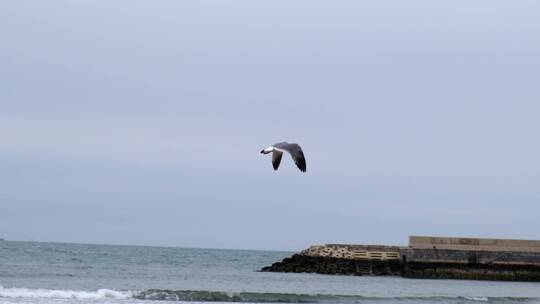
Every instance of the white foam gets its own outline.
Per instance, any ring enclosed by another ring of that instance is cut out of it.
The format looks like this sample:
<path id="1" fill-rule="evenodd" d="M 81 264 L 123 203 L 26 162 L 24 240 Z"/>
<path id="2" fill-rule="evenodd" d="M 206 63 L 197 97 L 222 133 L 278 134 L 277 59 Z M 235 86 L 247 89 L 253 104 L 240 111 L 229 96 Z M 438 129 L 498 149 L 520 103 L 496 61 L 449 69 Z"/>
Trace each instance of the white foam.
<path id="1" fill-rule="evenodd" d="M 488 301 L 490 300 L 486 297 L 465 297 L 465 299 L 475 301 Z"/>
<path id="2" fill-rule="evenodd" d="M 128 291 L 119 291 L 107 289 L 100 289 L 96 291 L 86 291 L 68 290 L 46 289 L 16 288 L 5 288 L 0 285 L 0 298 L 48 298 L 71 299 L 87 300 L 92 299 L 127 299 L 132 297 L 132 292 Z"/>

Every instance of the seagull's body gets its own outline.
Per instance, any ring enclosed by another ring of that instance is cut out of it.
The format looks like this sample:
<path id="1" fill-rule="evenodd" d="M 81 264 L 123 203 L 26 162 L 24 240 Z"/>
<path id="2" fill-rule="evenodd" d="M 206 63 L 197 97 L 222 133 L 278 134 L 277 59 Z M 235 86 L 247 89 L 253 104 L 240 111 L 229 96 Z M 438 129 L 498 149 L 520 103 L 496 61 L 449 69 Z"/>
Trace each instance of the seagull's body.
<path id="1" fill-rule="evenodd" d="M 262 154 L 267 154 L 272 153 L 272 163 L 274 170 L 277 170 L 280 164 L 283 152 L 288 152 L 292 157 L 296 165 L 302 172 L 306 172 L 306 163 L 304 155 L 302 150 L 300 146 L 295 143 L 279 142 L 265 149 L 260 152 Z"/>

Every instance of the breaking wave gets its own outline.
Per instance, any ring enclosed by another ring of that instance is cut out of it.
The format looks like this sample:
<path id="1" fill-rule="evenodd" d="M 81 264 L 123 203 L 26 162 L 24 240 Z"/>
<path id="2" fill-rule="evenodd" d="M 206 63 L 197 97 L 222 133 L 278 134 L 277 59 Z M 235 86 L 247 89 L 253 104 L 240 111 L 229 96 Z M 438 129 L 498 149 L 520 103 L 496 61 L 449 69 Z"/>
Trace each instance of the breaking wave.
<path id="1" fill-rule="evenodd" d="M 37 299 L 41 298 L 87 300 L 112 299 L 123 300 L 128 299 L 162 301 L 205 302 L 264 303 L 342 303 L 346 304 L 365 303 L 394 303 L 398 302 L 409 303 L 476 303 L 480 302 L 497 303 L 540 303 L 540 298 L 512 297 L 447 297 L 437 296 L 415 297 L 370 297 L 350 295 L 293 294 L 283 293 L 272 293 L 240 292 L 236 293 L 213 291 L 180 290 L 150 289 L 136 292 L 132 291 L 121 291 L 109 289 L 101 289 L 94 291 L 85 291 L 50 289 L 12 288 L 5 288 L 0 285 L 0 298 L 26 298 Z"/>
<path id="2" fill-rule="evenodd" d="M 132 298 L 133 294 L 129 291 L 119 291 L 107 289 L 100 289 L 96 291 L 85 291 L 69 290 L 47 289 L 16 288 L 5 288 L 0 285 L 0 298 L 45 298 L 68 299 L 88 300 L 91 299 L 125 299 Z"/>
<path id="3" fill-rule="evenodd" d="M 342 303 L 347 304 L 362 303 L 391 302 L 389 303 L 400 302 L 416 303 L 420 302 L 429 303 L 463 303 L 486 302 L 507 303 L 540 302 L 539 298 L 499 297 L 446 297 L 438 296 L 416 297 L 370 297 L 350 295 L 293 294 L 281 293 L 265 293 L 243 292 L 235 293 L 212 291 L 172 290 L 149 289 L 133 295 L 134 298 L 142 300 L 153 300 L 211 302 L 261 303 Z"/>

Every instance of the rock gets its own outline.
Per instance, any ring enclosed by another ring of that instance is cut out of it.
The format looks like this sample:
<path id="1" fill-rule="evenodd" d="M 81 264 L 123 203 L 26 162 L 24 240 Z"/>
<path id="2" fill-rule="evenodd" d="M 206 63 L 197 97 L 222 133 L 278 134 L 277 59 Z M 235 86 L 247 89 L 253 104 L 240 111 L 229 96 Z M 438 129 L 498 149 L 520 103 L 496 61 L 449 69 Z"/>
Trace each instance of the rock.
<path id="1" fill-rule="evenodd" d="M 394 275 L 398 275 L 400 272 L 399 262 L 380 262 L 374 267 L 374 263 L 370 262 L 339 258 L 329 257 L 323 257 L 309 256 L 298 254 L 294 254 L 293 256 L 284 259 L 280 262 L 273 263 L 272 265 L 262 268 L 261 271 L 266 272 L 293 272 L 300 273 L 304 272 L 311 273 L 330 274 L 353 275 L 366 275 L 373 274 Z M 393 264 L 391 268 L 389 264 Z"/>

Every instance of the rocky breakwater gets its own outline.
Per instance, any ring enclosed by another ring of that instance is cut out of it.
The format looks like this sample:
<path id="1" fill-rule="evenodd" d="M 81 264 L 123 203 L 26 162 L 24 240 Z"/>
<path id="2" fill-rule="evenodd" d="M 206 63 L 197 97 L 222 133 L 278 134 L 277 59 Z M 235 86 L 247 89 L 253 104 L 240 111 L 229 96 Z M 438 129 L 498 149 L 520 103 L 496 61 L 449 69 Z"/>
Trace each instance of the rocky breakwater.
<path id="1" fill-rule="evenodd" d="M 368 245 L 353 245 L 333 244 L 313 246 L 279 262 L 263 268 L 262 271 L 283 272 L 300 272 L 330 274 L 359 275 L 399 275 L 405 277 L 420 278 L 461 279 L 488 280 L 529 281 L 540 282 L 540 240 L 522 240 L 442 237 L 410 236 L 408 247 Z"/>
<path id="2" fill-rule="evenodd" d="M 347 245 L 335 244 L 329 244 L 327 245 L 319 245 L 313 246 L 281 261 L 263 268 L 262 271 L 271 272 L 286 272 L 332 274 L 351 275 L 399 275 L 402 268 L 399 258 L 399 248 L 394 246 Z"/>

